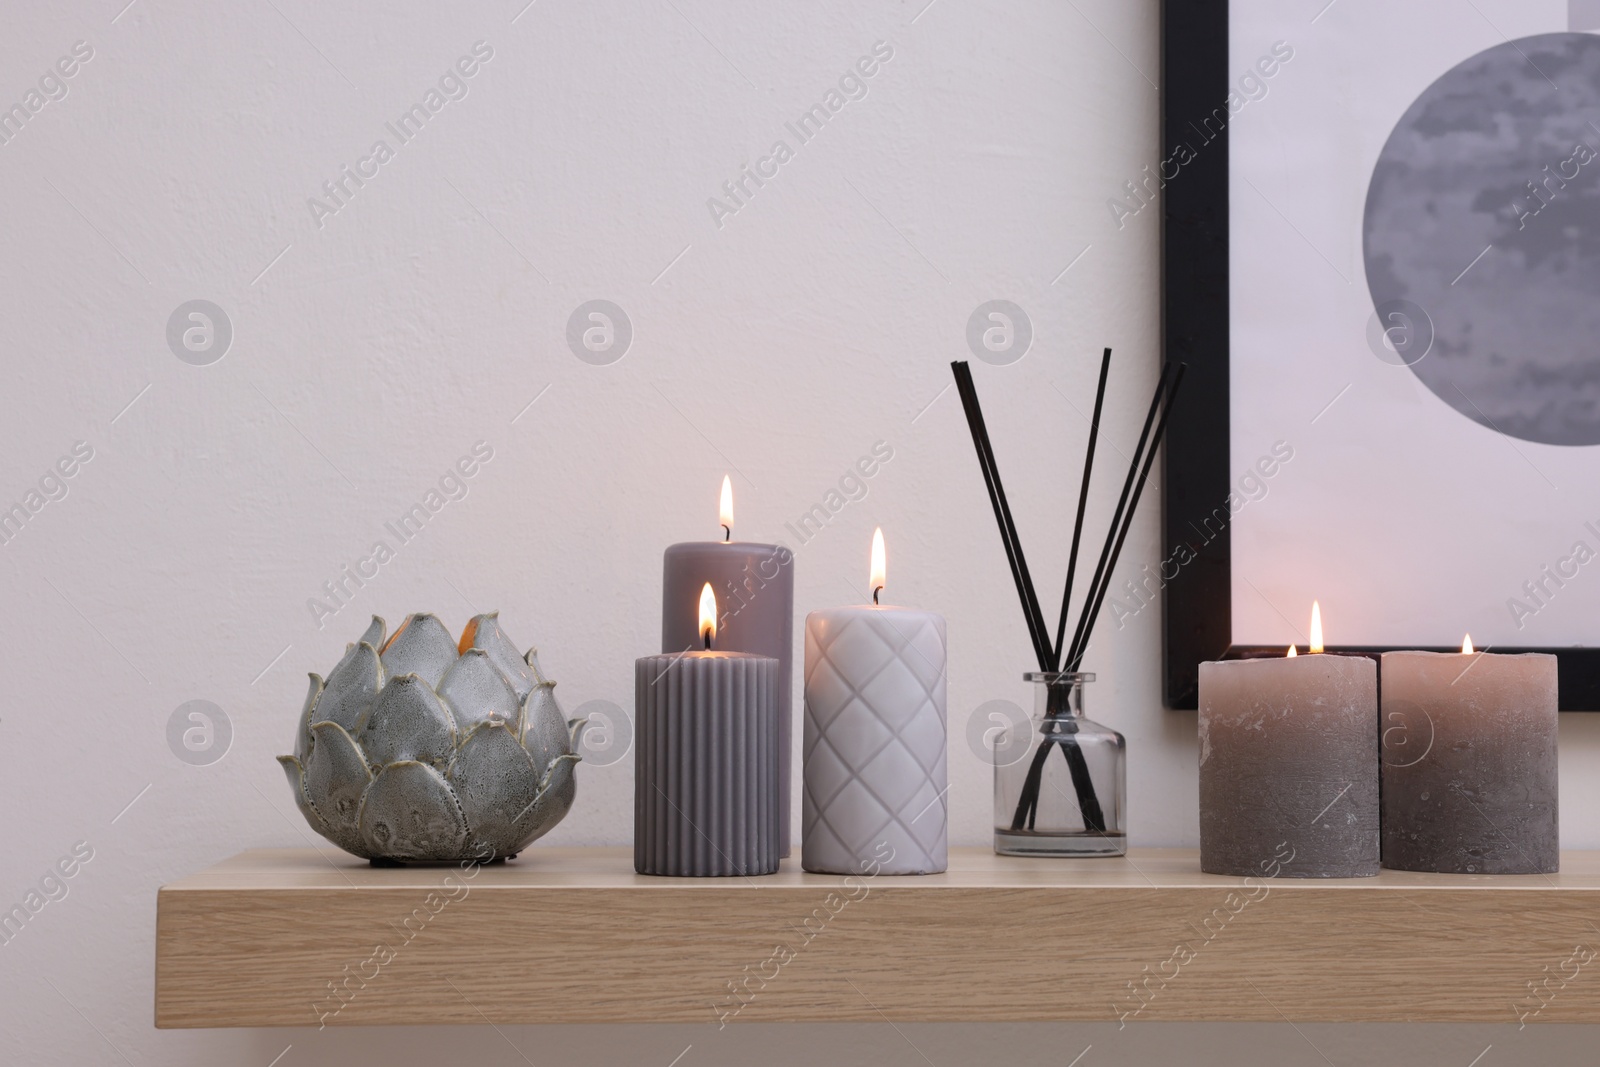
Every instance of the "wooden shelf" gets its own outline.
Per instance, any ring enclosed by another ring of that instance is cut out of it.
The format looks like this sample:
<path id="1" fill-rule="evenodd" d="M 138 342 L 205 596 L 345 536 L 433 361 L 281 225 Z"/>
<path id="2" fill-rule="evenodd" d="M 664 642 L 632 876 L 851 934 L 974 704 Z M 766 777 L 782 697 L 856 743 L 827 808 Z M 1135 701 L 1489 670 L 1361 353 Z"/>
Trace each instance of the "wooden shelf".
<path id="1" fill-rule="evenodd" d="M 955 849 L 943 876 L 845 879 L 800 873 L 797 855 L 772 877 L 692 880 L 637 877 L 626 848 L 538 848 L 466 880 L 454 867 L 374 869 L 348 856 L 306 849 L 249 851 L 160 890 L 157 904 L 156 1025 L 160 1028 L 480 1023 L 798 1021 L 1201 1020 L 1512 1021 L 1539 1006 L 1527 983 L 1548 979 L 1537 1021 L 1600 1022 L 1600 1000 L 1582 984 L 1563 992 L 1559 980 L 1577 946 L 1600 950 L 1600 853 L 1566 852 L 1561 875 L 1493 878 L 1384 872 L 1371 880 L 1243 880 L 1201 874 L 1192 850 L 1135 850 L 1128 859 L 1030 860 L 998 857 L 985 849 Z"/>

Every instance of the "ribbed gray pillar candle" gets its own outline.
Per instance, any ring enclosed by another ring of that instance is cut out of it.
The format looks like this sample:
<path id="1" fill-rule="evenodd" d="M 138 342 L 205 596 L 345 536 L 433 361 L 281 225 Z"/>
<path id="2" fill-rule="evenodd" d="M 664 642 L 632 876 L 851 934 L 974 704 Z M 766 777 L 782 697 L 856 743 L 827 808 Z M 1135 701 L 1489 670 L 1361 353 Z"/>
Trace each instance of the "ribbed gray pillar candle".
<path id="1" fill-rule="evenodd" d="M 1264 877 L 1354 877 L 1379 873 L 1379 765 L 1376 664 L 1367 657 L 1315 655 L 1202 663 L 1199 670 L 1200 812 L 1201 865 L 1204 873 Z"/>
<path id="2" fill-rule="evenodd" d="M 793 554 L 784 546 L 736 541 L 728 542 L 686 542 L 669 546 L 663 556 L 662 653 L 700 648 L 700 633 L 694 608 L 703 585 L 710 583 L 720 607 L 716 648 L 773 657 L 779 661 L 779 783 L 781 856 L 789 854 L 792 743 L 791 688 L 793 654 Z"/>
<path id="3" fill-rule="evenodd" d="M 734 652 L 710 651 L 647 656 L 636 660 L 635 869 L 640 874 L 683 876 L 759 875 L 776 872 L 781 854 L 779 828 L 779 663 L 775 658 Z"/>
<path id="4" fill-rule="evenodd" d="M 1383 866 L 1391 869 L 1447 873 L 1514 874 L 1555 873 L 1559 868 L 1557 745 L 1557 659 L 1549 654 L 1435 653 L 1406 650 L 1382 655 L 1383 767 Z"/>

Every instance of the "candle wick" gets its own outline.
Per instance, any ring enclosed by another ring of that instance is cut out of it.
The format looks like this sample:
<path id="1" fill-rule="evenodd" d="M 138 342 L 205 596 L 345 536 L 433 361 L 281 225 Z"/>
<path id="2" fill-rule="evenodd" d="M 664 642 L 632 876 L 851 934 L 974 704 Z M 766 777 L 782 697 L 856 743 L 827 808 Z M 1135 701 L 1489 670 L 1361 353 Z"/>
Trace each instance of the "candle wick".
<path id="1" fill-rule="evenodd" d="M 724 543 L 728 543 L 731 539 L 731 528 L 727 525 L 723 523 L 723 528 L 725 532 Z"/>
<path id="2" fill-rule="evenodd" d="M 711 651 L 711 630 L 707 628 L 702 631 L 703 643 L 703 650 L 707 651 Z"/>
<path id="3" fill-rule="evenodd" d="M 873 603 L 875 606 L 879 606 L 879 593 L 884 586 L 875 586 L 872 593 Z"/>

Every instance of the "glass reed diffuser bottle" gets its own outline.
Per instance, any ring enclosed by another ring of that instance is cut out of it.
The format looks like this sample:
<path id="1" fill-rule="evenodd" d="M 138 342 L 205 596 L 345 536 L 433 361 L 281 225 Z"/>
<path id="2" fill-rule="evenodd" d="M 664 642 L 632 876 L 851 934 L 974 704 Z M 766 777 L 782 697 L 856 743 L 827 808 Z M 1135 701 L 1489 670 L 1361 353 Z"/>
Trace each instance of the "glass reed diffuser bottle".
<path id="1" fill-rule="evenodd" d="M 1035 685 L 1035 708 L 1026 749 L 1019 757 L 1015 743 L 995 738 L 995 820 L 994 849 L 998 854 L 1026 856 L 1114 856 L 1126 854 L 1125 805 L 1125 741 L 1121 734 L 1084 716 L 1084 688 L 1095 675 L 1078 672 L 1034 672 L 1023 676 Z"/>
<path id="2" fill-rule="evenodd" d="M 1125 741 L 1120 734 L 1083 716 L 1083 685 L 1094 677 L 1080 672 L 1099 615 L 1184 376 L 1185 364 L 1163 366 L 1099 556 L 1078 607 L 1077 623 L 1068 639 L 1074 584 L 1112 351 L 1106 347 L 1101 362 L 1058 621 L 1053 640 L 1037 596 L 1007 499 L 968 363 L 959 360 L 951 365 L 1040 671 L 1024 676 L 1036 685 L 1036 713 L 1028 726 L 1023 756 L 1014 760 L 1019 738 L 995 739 L 995 852 L 1027 856 L 1120 856 L 1126 854 L 1125 807 Z"/>

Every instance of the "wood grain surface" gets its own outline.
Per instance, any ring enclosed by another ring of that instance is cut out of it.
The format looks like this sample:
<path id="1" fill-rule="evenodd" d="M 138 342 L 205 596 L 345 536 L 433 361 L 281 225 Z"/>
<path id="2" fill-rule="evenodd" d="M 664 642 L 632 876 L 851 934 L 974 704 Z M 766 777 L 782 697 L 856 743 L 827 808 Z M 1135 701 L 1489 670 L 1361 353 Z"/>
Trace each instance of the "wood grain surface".
<path id="1" fill-rule="evenodd" d="M 790 859 L 778 874 L 756 878 L 674 879 L 635 876 L 626 848 L 534 848 L 512 863 L 466 872 L 448 866 L 376 870 L 346 855 L 309 849 L 249 851 L 160 890 L 157 903 L 156 1026 L 166 1028 L 454 1023 L 856 1021 L 1155 1020 L 1600 1021 L 1600 853 L 1565 852 L 1559 875 L 1514 877 L 1448 876 L 1386 871 L 1376 878 L 1343 880 L 1243 879 L 1200 874 L 1193 850 L 1135 850 L 1124 859 L 1052 860 L 1000 857 L 985 849 L 952 849 L 946 875 L 842 878 L 801 873 Z"/>

